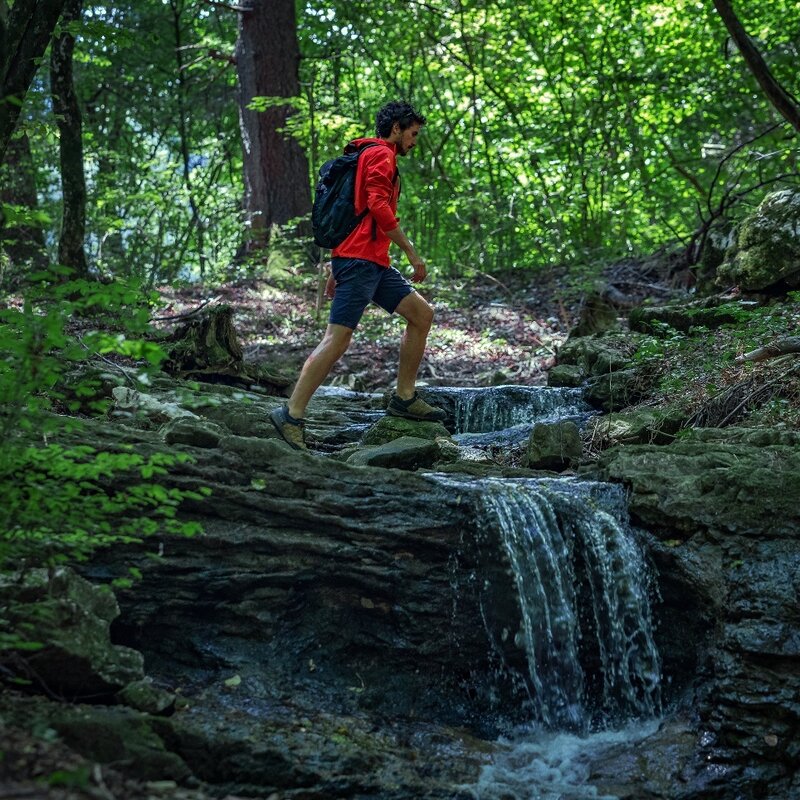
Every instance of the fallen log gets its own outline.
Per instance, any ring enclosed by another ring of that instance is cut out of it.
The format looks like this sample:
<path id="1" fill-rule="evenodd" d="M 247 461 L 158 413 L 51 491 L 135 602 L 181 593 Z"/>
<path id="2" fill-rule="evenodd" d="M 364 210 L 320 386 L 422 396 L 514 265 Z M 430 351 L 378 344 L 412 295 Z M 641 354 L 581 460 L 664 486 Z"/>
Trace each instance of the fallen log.
<path id="1" fill-rule="evenodd" d="M 749 362 L 757 362 L 795 353 L 800 353 L 800 336 L 782 337 L 769 344 L 737 357 L 734 362 L 738 364 Z"/>

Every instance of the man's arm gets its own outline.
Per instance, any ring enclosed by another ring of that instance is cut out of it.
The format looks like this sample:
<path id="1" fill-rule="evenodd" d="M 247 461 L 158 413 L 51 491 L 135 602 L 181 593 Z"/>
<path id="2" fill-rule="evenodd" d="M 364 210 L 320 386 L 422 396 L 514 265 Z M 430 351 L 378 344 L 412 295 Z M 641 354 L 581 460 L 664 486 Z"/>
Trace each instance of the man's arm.
<path id="1" fill-rule="evenodd" d="M 413 245 L 399 226 L 392 230 L 386 231 L 386 235 L 403 250 L 414 270 L 414 274 L 411 278 L 412 282 L 421 282 L 425 279 L 427 272 L 425 263 L 418 254 Z"/>

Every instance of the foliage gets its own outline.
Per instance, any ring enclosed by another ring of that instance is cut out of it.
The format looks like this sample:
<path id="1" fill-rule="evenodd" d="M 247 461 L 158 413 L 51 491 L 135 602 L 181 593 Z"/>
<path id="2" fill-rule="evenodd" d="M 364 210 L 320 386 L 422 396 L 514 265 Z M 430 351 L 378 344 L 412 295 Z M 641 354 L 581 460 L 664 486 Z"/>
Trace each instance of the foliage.
<path id="1" fill-rule="evenodd" d="M 166 487 L 156 480 L 186 456 L 161 452 L 146 456 L 120 445 L 114 452 L 100 451 L 84 443 L 66 445 L 56 440 L 64 431 L 79 442 L 80 420 L 52 413 L 62 409 L 99 414 L 106 412 L 109 402 L 99 395 L 96 381 L 64 378 L 68 370 L 102 353 L 134 359 L 142 378 L 166 356 L 158 346 L 144 339 L 149 313 L 147 298 L 137 285 L 121 281 L 105 285 L 84 281 L 63 280 L 66 276 L 53 272 L 37 275 L 20 307 L 10 304 L 0 311 L 0 487 L 4 500 L 0 514 L 0 567 L 43 566 L 84 559 L 97 548 L 120 542 L 133 542 L 158 532 L 195 534 L 198 525 L 177 521 L 175 512 L 182 500 L 202 495 Z M 81 337 L 69 331 L 75 317 L 88 321 L 90 313 L 94 322 L 108 327 L 112 319 L 116 329 L 86 331 Z"/>
<path id="2" fill-rule="evenodd" d="M 691 250 L 706 240 L 692 236 L 740 216 L 744 205 L 755 205 L 774 183 L 798 183 L 797 138 L 765 99 L 710 4 L 684 0 L 666 4 L 640 0 L 551 0 L 522 5 L 511 0 L 414 0 L 404 5 L 375 4 L 364 0 L 304 0 L 297 4 L 301 86 L 286 132 L 300 140 L 308 158 L 311 183 L 321 162 L 339 152 L 346 139 L 372 133 L 375 110 L 390 98 L 406 97 L 430 120 L 416 150 L 403 163 L 402 221 L 426 259 L 452 279 L 567 263 L 579 265 L 578 278 L 599 261 L 680 240 Z M 143 279 L 150 286 L 177 279 L 220 279 L 236 273 L 245 234 L 239 205 L 243 192 L 234 59 L 237 15 L 223 5 L 194 0 L 87 3 L 77 34 L 75 74 L 82 107 L 89 193 L 88 252 L 94 273 Z M 796 59 L 800 36 L 793 2 L 777 0 L 739 8 L 742 20 L 780 82 L 797 93 Z M 42 78 L 27 97 L 21 129 L 30 139 L 41 214 L 60 220 L 56 131 Z M 272 266 L 284 276 L 304 261 L 296 244 L 278 239 L 275 246 L 286 251 Z M 43 221 L 51 249 L 56 239 L 51 222 Z M 254 107 L 266 108 L 271 100 L 256 97 Z"/>

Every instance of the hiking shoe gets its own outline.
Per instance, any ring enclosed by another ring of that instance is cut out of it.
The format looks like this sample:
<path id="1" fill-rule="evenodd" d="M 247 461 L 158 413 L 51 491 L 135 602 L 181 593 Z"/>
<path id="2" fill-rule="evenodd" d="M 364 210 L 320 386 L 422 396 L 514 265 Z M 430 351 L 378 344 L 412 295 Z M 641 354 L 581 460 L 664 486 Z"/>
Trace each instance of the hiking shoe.
<path id="1" fill-rule="evenodd" d="M 291 446 L 294 450 L 307 450 L 307 446 L 305 440 L 305 421 L 301 419 L 296 419 L 289 414 L 287 406 L 281 406 L 270 413 L 269 417 L 281 438 Z"/>
<path id="2" fill-rule="evenodd" d="M 410 400 L 403 400 L 395 393 L 393 393 L 387 408 L 387 414 L 408 419 L 423 421 L 431 421 L 440 422 L 446 420 L 446 414 L 443 410 L 429 404 L 421 398 L 416 391 Z"/>

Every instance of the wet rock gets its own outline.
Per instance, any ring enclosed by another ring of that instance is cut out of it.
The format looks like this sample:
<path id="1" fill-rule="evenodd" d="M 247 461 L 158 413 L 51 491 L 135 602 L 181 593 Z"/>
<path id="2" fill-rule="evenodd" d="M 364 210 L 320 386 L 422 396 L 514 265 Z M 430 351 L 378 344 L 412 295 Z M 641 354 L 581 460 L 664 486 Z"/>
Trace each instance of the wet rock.
<path id="1" fill-rule="evenodd" d="M 721 797 L 757 796 L 775 798 L 787 797 L 800 765 L 800 751 L 793 733 L 800 725 L 800 647 L 796 633 L 800 626 L 800 612 L 796 597 L 800 588 L 800 553 L 795 545 L 800 525 L 800 450 L 796 432 L 728 428 L 720 430 L 694 431 L 667 446 L 629 445 L 602 452 L 595 475 L 621 481 L 630 488 L 630 514 L 662 540 L 650 548 L 658 572 L 663 604 L 656 611 L 662 621 L 659 633 L 667 674 L 701 675 L 705 683 L 693 706 L 714 742 L 690 780 L 696 789 L 703 775 L 720 778 L 707 784 Z M 691 665 L 690 649 L 696 649 L 695 664 Z"/>
<path id="2" fill-rule="evenodd" d="M 50 575 L 46 569 L 34 569 L 21 574 L 0 574 L 0 602 L 4 610 L 2 623 L 6 633 L 44 644 L 42 648 L 19 651 L 10 668 L 17 676 L 30 680 L 41 689 L 69 698 L 107 698 L 130 683 L 143 678 L 143 659 L 140 653 L 128 648 L 112 645 L 109 632 L 111 623 L 120 613 L 115 596 L 109 587 L 94 585 L 67 568 L 58 568 Z"/>
<path id="3" fill-rule="evenodd" d="M 421 439 L 433 440 L 438 437 L 449 438 L 450 434 L 442 424 L 437 422 L 425 422 L 410 420 L 403 418 L 386 415 L 381 418 L 364 434 L 363 445 L 382 445 L 402 437 L 411 437 Z"/>
<path id="4" fill-rule="evenodd" d="M 523 465 L 535 469 L 562 471 L 579 462 L 582 454 L 582 446 L 579 428 L 574 422 L 566 422 L 549 424 L 541 423 L 535 425 L 530 437 Z"/>
<path id="5" fill-rule="evenodd" d="M 786 189 L 767 195 L 754 213 L 743 221 L 738 230 L 735 243 L 726 254 L 724 263 L 718 268 L 717 282 L 721 285 L 736 285 L 746 291 L 758 291 L 781 284 L 790 288 L 800 286 L 800 192 L 794 189 Z"/>
<path id="6" fill-rule="evenodd" d="M 384 467 L 411 470 L 430 467 L 439 460 L 441 456 L 440 449 L 436 441 L 412 436 L 402 436 L 380 445 L 369 446 L 358 449 L 347 458 L 347 463 L 359 466 L 365 466 Z"/>

